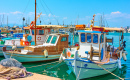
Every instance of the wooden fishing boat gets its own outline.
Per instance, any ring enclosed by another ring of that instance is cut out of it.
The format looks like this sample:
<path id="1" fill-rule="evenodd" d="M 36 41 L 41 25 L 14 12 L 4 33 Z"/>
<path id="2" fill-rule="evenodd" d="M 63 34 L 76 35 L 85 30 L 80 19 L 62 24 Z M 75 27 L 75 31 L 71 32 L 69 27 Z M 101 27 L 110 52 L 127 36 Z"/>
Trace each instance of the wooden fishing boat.
<path id="1" fill-rule="evenodd" d="M 52 60 L 59 59 L 60 55 L 63 50 L 63 48 L 67 48 L 68 46 L 68 35 L 66 34 L 60 34 L 56 33 L 58 34 L 50 34 L 47 36 L 46 37 L 45 43 L 41 44 L 43 45 L 31 46 L 26 46 L 23 50 L 13 51 L 9 51 L 4 48 L 3 47 L 3 51 L 5 58 L 10 58 L 10 57 L 15 59 L 19 61 L 20 62 L 30 62 L 41 61 Z"/>
<path id="2" fill-rule="evenodd" d="M 72 71 L 75 75 L 77 80 L 82 79 L 89 78 L 106 74 L 113 71 L 117 68 L 121 68 L 121 63 L 122 55 L 125 61 L 126 59 L 126 53 L 124 49 L 125 45 L 125 41 L 123 41 L 123 32 L 121 29 L 119 30 L 122 35 L 122 36 L 119 36 L 119 44 L 120 46 L 118 48 L 114 47 L 113 42 L 113 38 L 111 39 L 107 39 L 106 37 L 106 33 L 109 32 L 103 29 L 105 28 L 95 27 L 92 24 L 92 29 L 91 31 L 85 30 L 79 30 L 77 31 L 79 36 L 79 47 L 71 48 L 65 48 L 63 51 L 63 52 L 60 57 L 60 61 L 64 60 L 68 66 L 71 72 Z M 111 43 L 113 45 L 107 45 L 107 43 Z"/>

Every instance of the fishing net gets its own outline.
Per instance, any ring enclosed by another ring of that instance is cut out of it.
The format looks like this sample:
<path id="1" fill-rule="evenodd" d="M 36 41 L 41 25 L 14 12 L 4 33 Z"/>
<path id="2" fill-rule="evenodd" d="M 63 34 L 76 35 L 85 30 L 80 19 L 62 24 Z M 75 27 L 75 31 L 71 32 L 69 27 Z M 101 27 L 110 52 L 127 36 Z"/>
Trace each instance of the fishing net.
<path id="1" fill-rule="evenodd" d="M 5 59 L 1 60 L 0 64 L 6 67 L 16 67 L 23 68 L 22 63 L 18 62 L 16 59 L 10 58 Z"/>
<path id="2" fill-rule="evenodd" d="M 26 68 L 22 66 L 22 63 L 21 63 L 16 60 L 11 58 L 9 58 L 2 60 L 0 63 L 0 79 L 3 78 L 10 80 L 10 79 L 21 78 L 25 77 L 30 76 L 33 74 L 31 73 L 26 71 Z"/>

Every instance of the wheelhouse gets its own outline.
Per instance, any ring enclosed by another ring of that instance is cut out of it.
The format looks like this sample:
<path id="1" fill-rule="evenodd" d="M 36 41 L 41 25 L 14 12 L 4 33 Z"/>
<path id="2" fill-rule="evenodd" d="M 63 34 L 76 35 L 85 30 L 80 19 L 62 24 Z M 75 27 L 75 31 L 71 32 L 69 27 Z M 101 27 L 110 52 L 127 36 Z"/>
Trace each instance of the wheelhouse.
<path id="1" fill-rule="evenodd" d="M 92 46 L 94 50 L 102 50 L 103 47 L 104 51 L 106 51 L 105 46 L 106 41 L 105 40 L 106 33 L 105 32 L 95 31 L 80 30 L 79 30 L 78 32 L 79 36 L 79 42 L 80 48 L 79 53 L 80 53 L 84 54 L 81 56 L 86 56 L 85 51 L 90 51 L 91 47 Z"/>

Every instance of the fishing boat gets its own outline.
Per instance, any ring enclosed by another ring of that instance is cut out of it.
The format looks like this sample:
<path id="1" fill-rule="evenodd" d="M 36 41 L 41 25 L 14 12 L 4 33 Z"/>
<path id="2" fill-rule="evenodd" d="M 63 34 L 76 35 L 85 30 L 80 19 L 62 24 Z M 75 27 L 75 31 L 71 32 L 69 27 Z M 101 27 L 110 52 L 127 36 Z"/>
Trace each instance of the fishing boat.
<path id="1" fill-rule="evenodd" d="M 14 46 L 18 46 L 16 47 L 18 51 L 19 50 L 24 49 L 25 45 L 26 46 L 34 45 L 35 43 L 35 37 L 34 32 L 35 28 L 34 25 L 35 21 L 32 21 L 29 26 L 23 28 L 25 33 L 13 33 L 15 32 L 11 31 L 11 37 L 3 38 L 0 40 L 0 56 L 4 56 L 3 54 L 2 47 L 5 47 L 6 45 L 6 50 L 12 50 L 13 45 Z M 51 34 L 49 33 L 59 32 L 57 31 L 61 28 L 64 28 L 64 26 L 58 25 L 36 25 L 36 42 L 37 44 L 35 45 L 43 44 L 45 40 L 46 35 Z M 37 19 L 39 18 L 41 14 L 39 14 L 36 19 Z M 30 38 L 30 41 L 28 41 L 28 38 Z"/>
<path id="2" fill-rule="evenodd" d="M 27 46 L 22 50 L 18 51 L 20 50 L 14 51 L 9 51 L 5 49 L 7 48 L 3 48 L 3 53 L 5 57 L 6 58 L 10 58 L 10 57 L 15 59 L 19 61 L 20 62 L 32 62 L 41 61 L 54 60 L 59 59 L 60 55 L 63 50 L 63 48 L 67 48 L 68 46 L 68 34 L 61 34 L 58 33 L 54 34 L 50 34 L 46 36 L 45 44 L 44 42 L 42 45 L 32 46 Z"/>
<path id="3" fill-rule="evenodd" d="M 41 26 L 36 26 L 36 0 L 35 1 L 35 20 L 31 22 L 29 29 L 28 26 L 25 30 L 27 34 L 30 33 L 31 33 L 32 37 L 32 40 L 36 41 L 34 42 L 34 46 L 28 46 L 30 45 L 26 46 L 23 50 L 10 51 L 6 50 L 6 47 L 3 47 L 3 53 L 6 59 L 7 58 L 14 58 L 20 62 L 29 62 L 42 61 L 51 60 L 58 59 L 60 55 L 60 53 L 64 50 L 62 49 L 68 47 L 68 35 L 66 34 L 51 34 L 45 37 L 45 36 L 41 36 L 42 33 L 44 35 L 44 31 L 46 33 L 48 34 L 50 32 L 48 32 L 49 30 L 45 27 L 48 27 L 46 26 L 41 28 Z M 31 37 L 27 38 L 28 34 L 26 37 L 26 35 L 23 37 L 24 41 L 29 40 L 30 42 L 31 38 L 30 40 Z M 44 41 L 43 39 L 47 39 L 45 41 L 42 45 L 38 45 L 36 44 L 40 44 L 42 43 L 39 41 Z M 45 31 L 42 29 L 44 29 L 46 28 L 46 30 Z M 27 43 L 23 43 L 21 44 L 25 44 Z M 37 36 L 35 35 L 40 34 Z M 49 27 L 52 28 L 52 27 L 53 26 Z M 38 41 L 39 43 L 36 42 Z M 32 29 L 34 30 L 31 30 Z M 40 32 L 37 32 L 38 31 Z"/>
<path id="4" fill-rule="evenodd" d="M 113 42 L 113 37 L 112 39 L 108 39 L 107 40 L 106 35 L 108 31 L 104 29 L 106 28 L 100 27 L 94 27 L 94 25 L 91 25 L 91 30 L 79 30 L 77 31 L 79 36 L 79 46 L 77 47 L 65 48 L 62 53 L 59 60 L 62 61 L 63 59 L 68 66 L 71 72 L 72 71 L 75 75 L 77 80 L 88 78 L 89 78 L 102 75 L 109 73 L 113 71 L 117 68 L 121 68 L 121 60 L 123 55 L 123 59 L 126 60 L 126 53 L 124 49 L 125 45 L 125 41 L 123 41 L 123 31 L 120 28 L 119 30 L 122 35 L 122 36 L 119 36 L 119 44 L 120 46 L 118 48 L 114 47 Z M 110 43 L 113 45 L 108 45 L 108 43 Z"/>

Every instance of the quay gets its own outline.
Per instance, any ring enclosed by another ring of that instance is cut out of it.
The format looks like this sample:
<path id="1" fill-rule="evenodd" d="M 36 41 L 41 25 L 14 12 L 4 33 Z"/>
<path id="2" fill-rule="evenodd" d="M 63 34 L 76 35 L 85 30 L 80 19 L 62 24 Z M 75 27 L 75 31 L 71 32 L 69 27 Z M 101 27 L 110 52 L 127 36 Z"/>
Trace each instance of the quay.
<path id="1" fill-rule="evenodd" d="M 24 77 L 26 78 L 22 78 L 10 79 L 13 80 L 62 80 L 59 78 L 53 77 L 45 75 L 35 73 L 34 72 L 32 76 Z M 0 80 L 8 80 L 6 79 L 1 79 L 0 77 Z"/>

